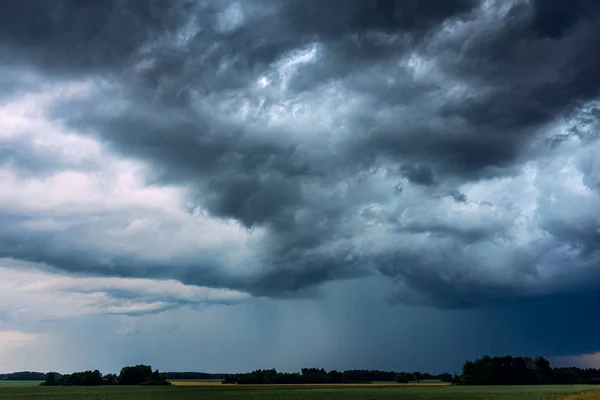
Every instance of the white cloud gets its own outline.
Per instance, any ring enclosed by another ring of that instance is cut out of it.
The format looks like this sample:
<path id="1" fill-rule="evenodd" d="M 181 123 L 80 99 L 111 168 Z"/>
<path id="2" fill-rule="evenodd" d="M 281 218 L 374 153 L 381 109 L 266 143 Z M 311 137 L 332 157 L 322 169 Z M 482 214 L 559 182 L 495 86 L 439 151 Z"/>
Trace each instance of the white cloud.
<path id="1" fill-rule="evenodd" d="M 224 270 L 236 270 L 241 260 L 248 260 L 252 257 L 250 245 L 263 234 L 260 228 L 250 232 L 235 222 L 214 218 L 201 210 L 192 215 L 186 211 L 187 189 L 174 186 L 154 186 L 145 181 L 145 166 L 139 162 L 119 157 L 94 138 L 71 131 L 46 117 L 46 112 L 53 99 L 83 96 L 106 87 L 106 82 L 84 81 L 42 86 L 39 91 L 11 100 L 0 106 L 0 145 L 11 146 L 11 141 L 27 139 L 31 142 L 32 154 L 20 154 L 22 163 L 38 162 L 41 157 L 61 167 L 24 178 L 13 163 L 0 163 L 0 216 L 10 221 L 0 227 L 0 234 L 27 241 L 40 235 L 52 235 L 56 244 L 67 252 L 69 248 L 84 249 L 91 254 L 103 253 L 104 263 L 111 264 L 114 257 L 131 258 L 176 266 L 176 260 L 219 256 Z"/>
<path id="2" fill-rule="evenodd" d="M 44 319 L 67 319 L 96 314 L 141 314 L 161 311 L 174 307 L 189 305 L 195 306 L 229 304 L 235 304 L 246 300 L 249 296 L 241 292 L 184 285 L 176 281 L 164 281 L 144 279 L 77 277 L 59 275 L 36 269 L 34 265 L 8 260 L 0 260 L 0 274 L 3 278 L 0 282 L 0 311 L 7 313 L 11 319 L 22 321 Z"/>

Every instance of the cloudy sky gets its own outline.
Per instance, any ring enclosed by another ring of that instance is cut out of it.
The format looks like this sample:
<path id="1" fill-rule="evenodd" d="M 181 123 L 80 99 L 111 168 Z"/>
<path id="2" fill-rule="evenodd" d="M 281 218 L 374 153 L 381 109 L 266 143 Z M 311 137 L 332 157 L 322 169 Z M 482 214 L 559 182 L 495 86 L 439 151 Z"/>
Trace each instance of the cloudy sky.
<path id="1" fill-rule="evenodd" d="M 97 368 L 112 372 L 129 363 L 149 363 L 163 370 L 239 371 L 269 367 L 290 371 L 309 366 L 458 372 L 464 360 L 485 354 L 547 355 L 557 364 L 600 365 L 600 322 L 596 316 L 600 297 L 600 72 L 600 3 L 594 0 L 345 0 L 146 0 L 19 0 L 0 5 L 0 372 L 25 369 L 68 371 Z"/>

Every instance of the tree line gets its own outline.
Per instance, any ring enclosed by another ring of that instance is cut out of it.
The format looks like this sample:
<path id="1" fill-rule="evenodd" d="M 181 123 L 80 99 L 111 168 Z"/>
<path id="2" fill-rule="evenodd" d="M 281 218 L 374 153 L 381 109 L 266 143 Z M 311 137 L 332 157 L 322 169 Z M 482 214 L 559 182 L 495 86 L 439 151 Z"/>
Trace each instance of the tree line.
<path id="1" fill-rule="evenodd" d="M 438 375 L 417 372 L 413 373 L 371 370 L 349 370 L 341 372 L 334 370 L 328 372 L 322 368 L 302 368 L 301 372 L 291 373 L 281 373 L 274 369 L 261 369 L 248 373 L 227 375 L 223 381 L 224 384 L 320 384 L 369 383 L 379 381 L 395 381 L 401 383 L 407 383 L 410 381 L 433 380 L 439 380 L 447 382 L 451 382 L 454 377 L 450 374 L 446 373 Z"/>
<path id="2" fill-rule="evenodd" d="M 542 357 L 514 357 L 510 356 L 496 357 L 485 356 L 474 361 L 468 361 L 464 363 L 461 378 L 456 382 L 467 385 L 524 385 L 547 384 L 600 384 L 600 370 L 591 368 L 584 369 L 575 367 L 561 368 L 553 368 L 548 360 Z"/>
<path id="3" fill-rule="evenodd" d="M 161 372 L 159 377 L 169 380 L 222 380 L 225 378 L 226 374 L 195 372 Z M 47 377 L 49 373 L 29 371 L 22 371 L 18 372 L 0 374 L 0 380 L 15 381 L 44 381 Z M 116 375 L 111 374 L 102 375 L 100 376 L 107 378 L 107 380 L 111 381 L 113 377 L 119 377 Z M 54 375 L 55 381 L 61 378 L 62 374 L 55 372 L 50 373 Z M 79 372 L 70 375 L 80 376 L 84 372 Z M 90 373 L 95 371 L 85 371 L 90 375 Z M 89 378 L 93 380 L 97 378 Z"/>
<path id="4" fill-rule="evenodd" d="M 222 380 L 226 378 L 226 374 L 216 373 L 189 372 L 164 372 L 159 374 L 165 379 L 180 380 Z"/>
<path id="5" fill-rule="evenodd" d="M 158 370 L 153 371 L 151 366 L 141 364 L 134 366 L 127 366 L 122 368 L 119 375 L 113 374 L 107 374 L 103 375 L 99 370 L 78 372 L 70 374 L 62 375 L 52 372 L 47 373 L 44 378 L 44 382 L 41 383 L 42 386 L 91 386 L 114 385 L 168 385 L 172 384 L 162 376 Z"/>
<path id="6" fill-rule="evenodd" d="M 463 366 L 461 375 L 452 375 L 448 373 L 438 374 L 368 370 L 327 371 L 322 368 L 303 368 L 300 372 L 290 373 L 281 373 L 274 369 L 259 369 L 249 373 L 233 374 L 212 374 L 197 372 L 167 372 L 161 373 L 147 365 L 126 366 L 117 374 L 101 374 L 99 370 L 78 372 L 62 375 L 55 372 L 46 373 L 26 371 L 4 374 L 0 374 L 0 380 L 43 381 L 42 386 L 88 386 L 111 385 L 169 385 L 169 379 L 210 379 L 221 380 L 225 384 L 269 384 L 368 383 L 378 381 L 395 381 L 399 383 L 418 382 L 426 380 L 436 380 L 466 385 L 524 385 L 547 384 L 600 384 L 600 369 L 571 367 L 553 368 L 548 360 L 542 357 L 514 357 L 510 356 L 498 357 L 484 356 L 473 361 L 466 361 Z"/>
<path id="7" fill-rule="evenodd" d="M 45 379 L 45 374 L 42 372 L 24 371 L 20 371 L 22 372 L 18 372 L 10 373 L 0 374 L 0 380 L 15 381 L 40 381 Z"/>

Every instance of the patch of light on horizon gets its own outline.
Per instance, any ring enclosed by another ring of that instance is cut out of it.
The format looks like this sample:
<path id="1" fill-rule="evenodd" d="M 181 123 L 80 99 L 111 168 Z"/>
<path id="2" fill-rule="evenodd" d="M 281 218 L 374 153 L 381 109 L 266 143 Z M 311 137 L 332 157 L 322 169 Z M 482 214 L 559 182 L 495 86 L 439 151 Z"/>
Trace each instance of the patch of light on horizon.
<path id="1" fill-rule="evenodd" d="M 554 366 L 561 367 L 568 367 L 575 366 L 583 368 L 600 368 L 600 353 L 592 353 L 590 354 L 570 355 L 564 356 L 560 356 L 552 357 L 551 360 Z"/>

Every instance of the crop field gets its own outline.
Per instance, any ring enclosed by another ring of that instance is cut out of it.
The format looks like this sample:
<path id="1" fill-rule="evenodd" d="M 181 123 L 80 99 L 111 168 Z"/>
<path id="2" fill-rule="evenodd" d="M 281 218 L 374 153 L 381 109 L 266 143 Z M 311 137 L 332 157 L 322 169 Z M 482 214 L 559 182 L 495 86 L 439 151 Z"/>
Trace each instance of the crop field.
<path id="1" fill-rule="evenodd" d="M 15 387 L 34 386 L 39 386 L 41 382 L 42 381 L 18 381 L 0 380 L 0 391 L 2 388 L 11 387 Z"/>
<path id="2" fill-rule="evenodd" d="M 276 386 L 235 386 L 200 383 L 196 385 L 187 384 L 182 386 L 162 387 L 46 387 L 0 385 L 0 400 L 16 399 L 23 400 L 143 400 L 237 400 L 394 400 L 529 400 L 540 400 L 544 399 L 561 400 L 600 400 L 600 387 L 580 386 L 515 386 L 493 387 L 469 387 L 433 385 L 429 386 L 380 384 L 373 385 L 335 386 L 330 385 Z"/>

